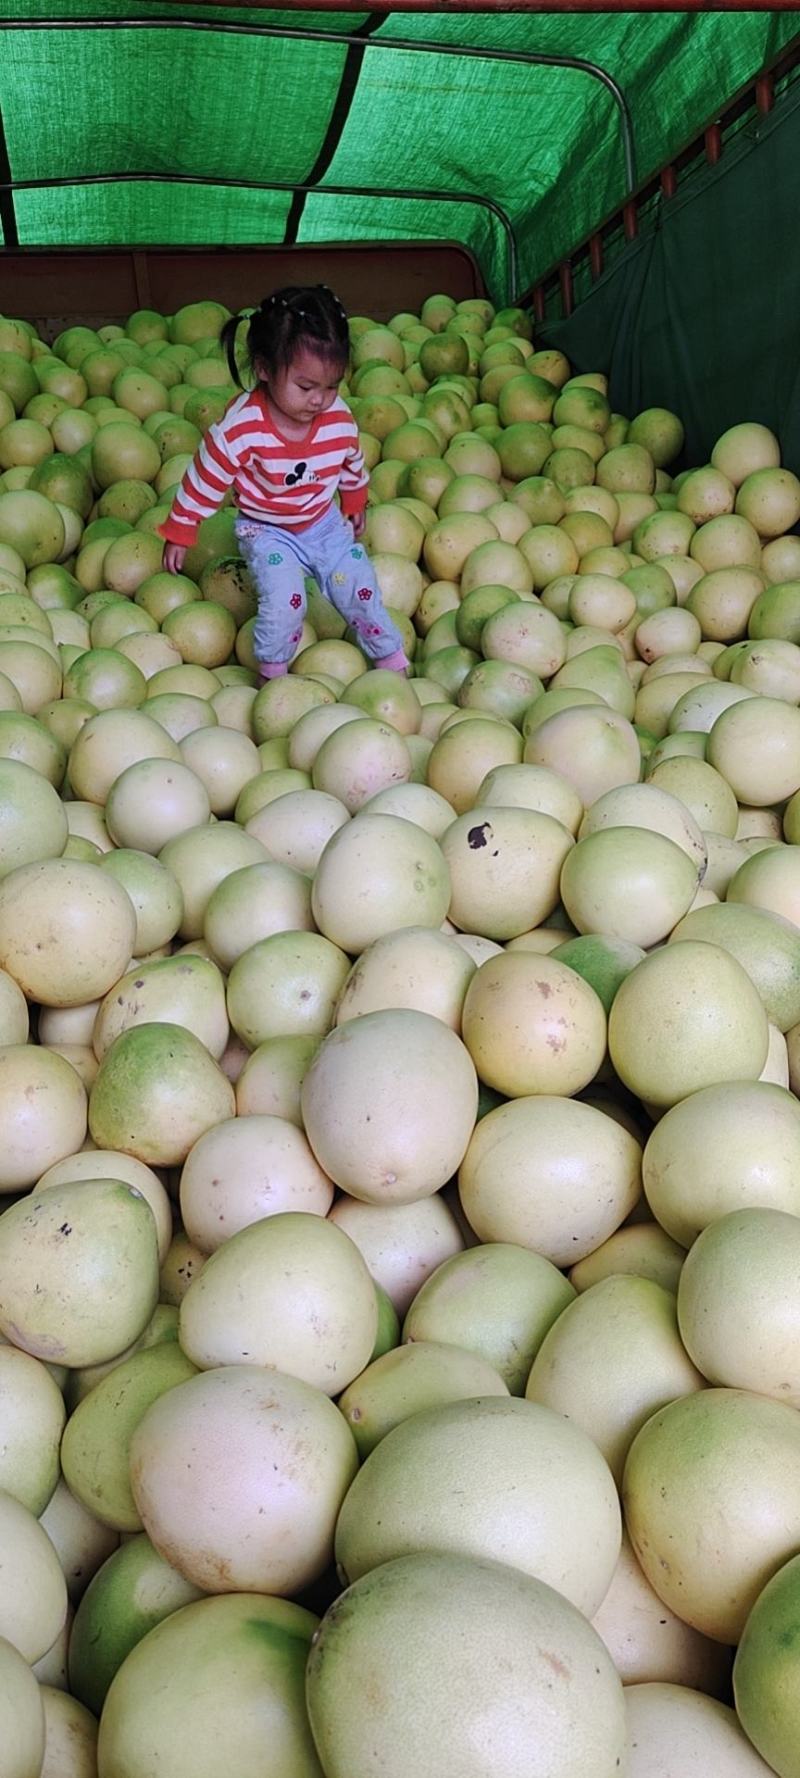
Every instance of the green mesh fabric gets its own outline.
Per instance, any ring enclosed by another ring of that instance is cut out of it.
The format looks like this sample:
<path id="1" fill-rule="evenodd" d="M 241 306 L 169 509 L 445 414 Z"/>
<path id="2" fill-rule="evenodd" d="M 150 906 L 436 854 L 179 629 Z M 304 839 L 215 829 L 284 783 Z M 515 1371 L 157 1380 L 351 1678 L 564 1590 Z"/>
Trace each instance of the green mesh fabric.
<path id="1" fill-rule="evenodd" d="M 160 28 L 155 22 L 146 30 L 0 30 L 3 114 L 11 174 L 17 179 L 140 171 L 190 174 L 209 182 L 201 187 L 120 184 L 16 195 L 21 244 L 223 243 L 284 240 L 291 211 L 286 196 L 215 186 L 214 180 L 275 180 L 469 194 L 499 202 L 513 223 L 519 249 L 519 284 L 525 287 L 590 231 L 625 195 L 619 110 L 600 81 L 580 70 L 366 47 L 359 71 L 347 70 L 345 46 Z M 264 12 L 253 8 L 169 7 L 152 0 L 6 0 L 6 19 L 157 18 L 182 11 L 199 23 L 298 25 L 352 34 L 369 25 L 372 43 L 386 37 L 579 58 L 597 63 L 624 89 L 632 117 L 640 179 L 654 171 L 796 35 L 796 13 L 390 14 L 377 22 L 366 13 Z M 444 201 L 331 195 L 311 196 L 292 222 L 299 239 L 459 239 L 474 251 L 494 294 L 507 297 L 504 231 L 483 207 Z"/>
<path id="2" fill-rule="evenodd" d="M 795 88 L 768 119 L 740 133 L 715 168 L 705 167 L 678 196 L 657 208 L 650 224 L 583 299 L 570 319 L 551 322 L 537 334 L 542 343 L 562 348 L 577 370 L 607 371 L 615 407 L 629 416 L 652 405 L 665 405 L 681 414 L 686 428 L 686 461 L 703 464 L 721 431 L 743 420 L 759 421 L 778 433 L 784 462 L 800 471 L 800 339 L 796 322 L 800 303 L 796 187 L 785 169 L 800 166 L 800 90 Z"/>

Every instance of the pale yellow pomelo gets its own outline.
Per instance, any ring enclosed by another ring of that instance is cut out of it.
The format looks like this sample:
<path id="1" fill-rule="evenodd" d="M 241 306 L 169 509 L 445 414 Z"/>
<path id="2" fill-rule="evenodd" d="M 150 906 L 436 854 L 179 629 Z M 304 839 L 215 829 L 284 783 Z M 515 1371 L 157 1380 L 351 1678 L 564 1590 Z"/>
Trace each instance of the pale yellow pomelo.
<path id="1" fill-rule="evenodd" d="M 739 1639 L 748 1614 L 763 1586 L 797 1549 L 800 1508 L 800 1424 L 795 1408 L 743 1390 L 708 1388 L 675 1401 L 652 1416 L 633 1442 L 624 1471 L 623 1502 L 631 1543 L 650 1583 L 666 1604 L 700 1632 L 728 1645 Z M 705 1533 L 712 1512 L 716 1534 L 710 1540 Z M 758 1463 L 751 1462 L 754 1448 L 758 1451 Z"/>
<path id="2" fill-rule="evenodd" d="M 725 473 L 738 489 L 746 477 L 760 469 L 776 467 L 780 464 L 780 448 L 777 438 L 765 426 L 752 422 L 745 422 L 731 427 L 718 439 L 711 453 L 711 463 Z"/>
<path id="3" fill-rule="evenodd" d="M 655 1222 L 629 1224 L 618 1230 L 597 1249 L 570 1269 L 570 1281 L 580 1293 L 608 1277 L 621 1273 L 649 1279 L 675 1294 L 685 1255 L 684 1249 Z"/>
<path id="4" fill-rule="evenodd" d="M 547 1586 L 494 1564 L 452 1555 L 426 1554 L 401 1558 L 364 1577 L 346 1596 L 343 1605 L 324 1619 L 308 1668 L 307 1685 L 311 1723 L 328 1778 L 347 1778 L 358 1769 L 365 1778 L 402 1778 L 412 1768 L 418 1778 L 435 1778 L 450 1765 L 463 1778 L 587 1778 L 615 1778 L 625 1745 L 621 1687 L 600 1641 L 573 1608 Z M 367 1750 L 362 1726 L 341 1704 L 342 1698 L 362 1685 L 394 1700 L 371 1731 Z M 407 1651 L 407 1680 L 402 1699 L 388 1686 L 399 1643 Z M 568 1668 L 575 1686 L 554 1692 L 552 1650 Z M 457 1647 L 448 1631 L 454 1616 L 466 1627 Z M 486 1743 L 486 1723 L 496 1726 Z"/>
<path id="5" fill-rule="evenodd" d="M 355 955 L 384 934 L 405 926 L 439 927 L 447 912 L 451 891 L 448 868 L 436 840 L 416 825 L 392 815 L 359 815 L 332 836 L 319 860 L 312 889 L 312 911 L 319 930 L 341 949 Z M 353 883 L 359 884 L 359 895 L 353 896 Z"/>
<path id="6" fill-rule="evenodd" d="M 664 835 L 684 850 L 701 875 L 705 873 L 707 849 L 705 838 L 699 825 L 679 799 L 651 784 L 622 786 L 607 793 L 586 810 L 579 829 L 580 838 L 605 829 L 619 827 L 642 827 Z"/>
<path id="7" fill-rule="evenodd" d="M 0 1490 L 0 1554 L 4 1579 L 0 1605 L 0 1652 L 10 1644 L 30 1664 L 39 1660 L 58 1637 L 66 1618 L 68 1604 L 66 1584 L 54 1546 L 32 1513 L 10 1494 Z"/>
<path id="8" fill-rule="evenodd" d="M 779 843 L 768 845 L 743 863 L 728 884 L 727 898 L 729 902 L 759 908 L 792 923 L 796 927 L 800 926 L 800 885 L 797 868 L 800 860 L 794 847 Z"/>
<path id="9" fill-rule="evenodd" d="M 197 1276 L 205 1262 L 205 1257 L 189 1240 L 183 1230 L 174 1234 L 167 1254 L 161 1266 L 159 1289 L 160 1300 L 164 1305 L 177 1309 L 193 1278 Z"/>
<path id="10" fill-rule="evenodd" d="M 584 1429 L 606 1459 L 619 1486 L 631 1441 L 653 1412 L 673 1400 L 705 1386 L 705 1378 L 691 1361 L 681 1342 L 674 1295 L 651 1280 L 633 1276 L 610 1276 L 587 1289 L 567 1308 L 545 1338 L 536 1357 L 526 1387 L 526 1398 L 553 1409 Z"/>
<path id="11" fill-rule="evenodd" d="M 574 835 L 577 831 L 583 812 L 581 800 L 571 784 L 560 774 L 545 767 L 528 764 L 497 766 L 489 771 L 478 789 L 477 800 L 484 807 L 525 807 L 553 817 Z"/>
<path id="12" fill-rule="evenodd" d="M 3 970 L 0 970 L 0 1045 L 26 1045 L 29 1034 L 29 1015 L 28 1006 L 24 995 L 14 979 Z"/>
<path id="13" fill-rule="evenodd" d="M 143 956 L 169 943 L 177 931 L 183 910 L 182 894 L 176 881 L 168 870 L 149 854 L 135 849 L 116 848 L 105 853 L 101 861 L 101 868 L 121 885 L 129 896 L 136 914 L 135 957 Z"/>
<path id="14" fill-rule="evenodd" d="M 738 810 L 735 795 L 723 775 L 704 759 L 693 755 L 687 754 L 664 758 L 648 775 L 647 783 L 673 796 L 682 803 L 704 832 L 710 831 L 732 840 L 737 830 Z"/>
<path id="15" fill-rule="evenodd" d="M 214 1369 L 172 1389 L 149 1409 L 134 1434 L 131 1451 L 131 1484 L 139 1512 L 155 1549 L 197 1587 L 218 1592 L 280 1595 L 300 1591 L 323 1573 L 332 1558 L 334 1529 L 341 1502 L 358 1464 L 351 1431 L 329 1397 L 295 1377 L 246 1364 Z M 314 1450 L 314 1466 L 297 1467 L 298 1449 Z M 231 1495 L 231 1476 L 236 1478 L 235 1496 Z"/>
<path id="16" fill-rule="evenodd" d="M 0 1195 L 29 1188 L 48 1167 L 80 1146 L 85 1137 L 87 1110 L 85 1089 L 75 1070 L 54 1051 L 20 1042 L 7 1044 L 0 1051 L 0 1101 L 4 1138 L 0 1168 Z"/>
<path id="17" fill-rule="evenodd" d="M 395 1007 L 407 1007 L 432 1014 L 459 1033 L 464 999 L 475 965 L 449 935 L 429 929 L 409 928 L 383 936 L 365 951 L 350 972 L 342 988 L 336 1009 L 335 1024 L 340 1025 L 369 1013 Z"/>
<path id="18" fill-rule="evenodd" d="M 745 1389 L 797 1406 L 800 1401 L 800 1372 L 796 1360 L 798 1322 L 800 1318 L 797 1277 L 800 1220 L 780 1210 L 754 1207 L 724 1215 L 700 1233 L 684 1263 L 678 1295 L 678 1313 L 683 1344 L 710 1382 Z"/>
<path id="19" fill-rule="evenodd" d="M 237 1116 L 265 1115 L 282 1119 L 301 1129 L 300 1090 L 302 1080 L 320 1041 L 317 1037 L 291 1036 L 267 1039 L 248 1056 L 235 1083 Z"/>
<path id="20" fill-rule="evenodd" d="M 67 819 L 56 789 L 34 766 L 19 759 L 0 757 L 0 881 L 18 868 L 41 859 L 61 856 L 67 839 Z"/>
<path id="21" fill-rule="evenodd" d="M 44 1762 L 41 1769 L 41 1778 L 95 1778 L 97 1768 L 96 1759 L 98 1724 L 91 1712 L 76 1699 L 57 1686 L 44 1684 L 40 1687 L 44 1712 L 46 1741 Z"/>
<path id="22" fill-rule="evenodd" d="M 253 737 L 257 744 L 267 740 L 288 735 L 295 723 L 308 709 L 321 704 L 329 704 L 336 701 L 334 693 L 314 679 L 298 674 L 291 674 L 268 681 L 261 686 L 252 709 Z M 244 632 L 239 632 L 240 641 Z"/>
<path id="23" fill-rule="evenodd" d="M 797 1169 L 800 1158 L 800 1115 L 794 1096 L 776 1085 L 758 1080 L 744 1080 L 700 1089 L 667 1112 L 653 1130 L 645 1148 L 643 1174 L 647 1198 L 654 1215 L 669 1234 L 688 1249 L 705 1227 L 734 1212 L 760 1207 L 795 1215 L 800 1213 Z M 686 1178 L 690 1163 L 692 1178 Z"/>
<path id="24" fill-rule="evenodd" d="M 362 1462 L 387 1434 L 414 1414 L 463 1399 L 509 1395 L 506 1386 L 498 1374 L 485 1360 L 452 1346 L 420 1342 L 403 1346 L 382 1355 L 361 1374 L 341 1396 L 339 1406 L 351 1428 Z"/>
<path id="25" fill-rule="evenodd" d="M 246 831 L 257 837 L 271 859 L 307 876 L 312 877 L 329 838 L 350 820 L 348 810 L 339 798 L 312 788 L 286 792 L 262 807 L 245 821 Z"/>
<path id="26" fill-rule="evenodd" d="M 746 634 L 750 616 L 763 590 L 763 576 L 756 568 L 735 565 L 721 567 L 705 574 L 692 588 L 686 601 L 687 610 L 699 621 L 704 638 L 728 643 Z"/>
<path id="27" fill-rule="evenodd" d="M 747 519 L 735 513 L 711 519 L 695 532 L 688 549 L 689 556 L 698 563 L 706 574 L 718 569 L 733 567 L 745 567 L 758 570 L 760 566 L 761 546 L 758 532 Z"/>
<path id="28" fill-rule="evenodd" d="M 11 1344 L 0 1344 L 0 1488 L 18 1500 L 38 1518 L 44 1511 L 54 1492 L 59 1476 L 59 1448 L 66 1416 L 62 1393 L 45 1366 L 39 1359 Z"/>
<path id="29" fill-rule="evenodd" d="M 682 940 L 652 953 L 630 973 L 618 991 L 609 1017 L 609 1050 L 614 1067 L 626 1086 L 645 1100 L 665 1109 L 702 1088 L 729 1080 L 757 1080 L 766 1059 L 768 1047 L 768 1022 L 762 1001 L 744 969 L 719 946 Z"/>
<path id="30" fill-rule="evenodd" d="M 575 1295 L 563 1275 L 544 1256 L 519 1245 L 494 1240 L 490 1245 L 473 1247 L 443 1262 L 422 1285 L 408 1310 L 403 1331 L 404 1340 L 444 1342 L 484 1357 L 503 1378 L 512 1394 L 522 1395 L 535 1354 L 548 1330 Z"/>
<path id="31" fill-rule="evenodd" d="M 184 1584 L 185 1610 L 174 1571 L 152 1558 L 141 1585 L 171 1587 L 174 1604 L 167 1618 L 154 1606 L 141 1624 L 139 1642 L 129 1651 L 123 1642 L 116 1661 L 128 1654 L 114 1681 L 103 1713 L 98 1768 L 105 1777 L 124 1765 L 132 1778 L 143 1778 L 153 1759 L 166 1760 L 172 1778 L 211 1778 L 222 1762 L 232 1764 L 239 1778 L 256 1778 L 263 1761 L 265 1732 L 269 1735 L 270 1757 L 300 1778 L 320 1778 L 303 1699 L 303 1669 L 317 1618 L 291 1603 L 246 1593 L 202 1599 Z M 158 1679 L 168 1670 L 170 1686 L 162 1690 Z M 123 1594 L 121 1610 L 129 1603 Z"/>
<path id="32" fill-rule="evenodd" d="M 718 717 L 709 734 L 706 757 L 727 781 L 738 801 L 759 807 L 781 802 L 792 796 L 800 785 L 800 710 L 775 698 L 753 697 L 726 710 Z"/>
<path id="33" fill-rule="evenodd" d="M 116 1040 L 123 1032 L 155 1023 L 167 1023 L 192 1033 L 216 1061 L 220 1058 L 228 1042 L 229 1028 L 225 1000 L 225 982 L 218 967 L 205 957 L 164 957 L 137 964 L 123 975 L 99 1005 L 91 1042 L 98 1060 L 102 1062 Z"/>
<path id="34" fill-rule="evenodd" d="M 363 718 L 363 711 L 348 702 L 338 704 L 317 706 L 304 714 L 295 725 L 287 739 L 289 767 L 310 773 L 317 754 L 324 741 L 340 727 Z M 236 818 L 246 818 L 243 804 L 242 813 Z"/>
<path id="35" fill-rule="evenodd" d="M 177 879 L 183 893 L 184 911 L 179 934 L 187 940 L 202 937 L 206 911 L 212 895 L 222 882 L 233 873 L 250 865 L 265 862 L 265 849 L 254 835 L 245 832 L 233 822 L 217 821 L 211 826 L 201 824 L 185 829 L 166 842 L 159 854 L 160 860 Z"/>
<path id="36" fill-rule="evenodd" d="M 328 1395 L 338 1395 L 369 1363 L 377 1333 L 378 1310 L 373 1282 L 358 1248 L 343 1231 L 322 1216 L 287 1210 L 248 1223 L 217 1248 L 185 1296 L 180 1309 L 180 1339 L 183 1350 L 202 1370 L 224 1365 L 254 1365 L 297 1377 Z"/>
<path id="37" fill-rule="evenodd" d="M 92 1147 L 66 1157 L 49 1168 L 39 1179 L 35 1188 L 37 1192 L 56 1185 L 71 1184 L 100 1177 L 119 1180 L 139 1193 L 149 1205 L 155 1222 L 159 1255 L 163 1260 L 169 1247 L 172 1234 L 172 1214 L 170 1198 L 159 1177 L 145 1164 L 131 1156 L 117 1151 L 99 1150 Z"/>
<path id="38" fill-rule="evenodd" d="M 480 784 L 492 767 L 519 763 L 522 755 L 522 743 L 518 732 L 510 726 L 491 721 L 486 714 L 477 714 L 442 733 L 435 742 L 428 763 L 426 777 L 428 785 L 439 793 L 460 816 L 473 807 Z"/>
<path id="39" fill-rule="evenodd" d="M 40 1687 L 27 1661 L 12 1642 L 0 1635 L 0 1732 L 8 1778 L 41 1778 L 45 1747 L 45 1717 Z"/>
<path id="40" fill-rule="evenodd" d="M 105 809 L 109 831 L 116 844 L 154 853 L 159 852 L 169 839 L 188 828 L 200 825 L 207 821 L 210 810 L 208 794 L 202 781 L 185 765 L 175 760 L 143 759 L 125 768 L 115 779 L 108 792 Z"/>
<path id="41" fill-rule="evenodd" d="M 603 1063 L 606 1043 L 606 1020 L 602 1003 L 591 987 L 566 965 L 547 957 L 516 952 L 486 961 L 474 977 L 466 993 L 462 1022 L 463 1036 L 482 1081 L 509 1097 L 557 1093 L 569 1096 L 587 1086 Z"/>
<path id="42" fill-rule="evenodd" d="M 557 618 L 539 601 L 514 601 L 490 615 L 481 630 L 481 647 L 486 658 L 514 662 L 545 678 L 549 678 L 563 663 L 566 651 L 565 639 Z"/>
<path id="43" fill-rule="evenodd" d="M 542 922 L 557 906 L 561 867 L 573 844 L 571 834 L 551 816 L 523 807 L 477 807 L 457 819 L 443 836 L 440 847 L 453 884 L 448 916 L 458 928 L 498 940 L 511 938 Z"/>
<path id="44" fill-rule="evenodd" d="M 61 695 L 62 673 L 58 652 L 52 640 L 28 626 L 11 626 L 0 632 L 0 669 L 5 679 L 15 687 L 22 710 L 28 715 L 35 716 L 42 707 Z"/>
<path id="45" fill-rule="evenodd" d="M 229 976 L 227 994 L 228 1012 L 234 1031 L 251 1050 L 270 1038 L 285 1036 L 324 1036 L 333 1023 L 336 1002 L 348 972 L 349 960 L 342 949 L 315 931 L 280 930 L 252 945 L 235 960 Z"/>
<path id="46" fill-rule="evenodd" d="M 423 1012 L 404 1008 L 371 1013 L 337 1028 L 323 1043 L 302 1083 L 301 1102 L 306 1134 L 322 1168 L 344 1191 L 368 1203 L 409 1203 L 437 1192 L 455 1173 L 472 1134 L 477 1108 L 477 1081 L 472 1060 L 458 1036 L 441 1021 Z"/>
<path id="47" fill-rule="evenodd" d="M 181 1164 L 196 1140 L 208 1129 L 234 1114 L 235 1104 L 233 1088 L 199 1039 L 183 1027 L 169 1023 L 145 1023 L 122 1032 L 104 1058 L 91 1093 L 89 1113 L 90 1132 L 98 1147 L 118 1148 L 156 1167 Z"/>
<path id="48" fill-rule="evenodd" d="M 769 1778 L 770 1770 L 746 1737 L 732 1708 L 690 1687 L 688 1682 L 679 1684 L 668 1682 L 637 1683 L 625 1688 L 628 1741 L 626 1769 L 631 1778 L 681 1778 L 691 1769 L 713 1771 L 720 1778 Z"/>
<path id="49" fill-rule="evenodd" d="M 159 759 L 180 762 L 180 749 L 159 723 L 140 710 L 128 709 L 122 710 L 108 709 L 89 719 L 77 735 L 70 752 L 69 761 L 70 782 L 76 796 L 104 805 L 114 782 L 125 769 L 142 760 Z"/>
<path id="50" fill-rule="evenodd" d="M 599 827 L 580 838 L 571 855 L 564 859 L 560 884 L 561 901 L 578 933 L 602 932 L 611 936 L 627 939 L 646 949 L 665 939 L 692 904 L 698 888 L 700 869 L 697 853 L 693 857 L 673 839 L 649 827 L 608 825 Z"/>
<path id="51" fill-rule="evenodd" d="M 481 513 L 461 513 L 439 520 L 425 536 L 422 553 L 426 569 L 434 579 L 458 580 L 468 559 L 477 548 L 496 539 L 497 535 L 494 525 Z M 484 581 L 475 581 L 476 586 L 491 577 L 484 577 Z"/>
<path id="52" fill-rule="evenodd" d="M 415 823 L 438 840 L 455 819 L 455 811 L 445 798 L 425 783 L 412 781 L 403 784 L 390 786 L 369 799 L 359 812 L 365 815 L 371 814 L 392 815 Z"/>
<path id="53" fill-rule="evenodd" d="M 182 759 L 206 787 L 212 813 L 217 816 L 232 816 L 241 790 L 258 774 L 260 764 L 256 747 L 248 735 L 238 730 L 215 725 L 197 726 L 179 740 Z"/>
<path id="54" fill-rule="evenodd" d="M 587 808 L 604 793 L 620 785 L 639 782 L 641 770 L 641 759 L 637 736 L 631 723 L 614 709 L 586 704 L 563 709 L 548 717 L 529 735 L 525 743 L 524 756 L 526 763 L 548 767 L 568 779 Z"/>
<path id="55" fill-rule="evenodd" d="M 454 1255 L 462 1251 L 464 1243 L 458 1222 L 442 1196 L 436 1195 L 410 1204 L 369 1204 L 341 1195 L 330 1213 L 330 1220 L 346 1232 L 359 1249 L 373 1278 L 385 1291 L 399 1315 L 405 1314 L 425 1280 Z"/>
<path id="56" fill-rule="evenodd" d="M 248 865 L 226 876 L 213 892 L 206 907 L 203 925 L 203 936 L 222 969 L 230 970 L 237 959 L 257 943 L 275 933 L 311 930 L 310 886 L 306 877 L 286 864 L 264 859 L 261 863 Z"/>
<path id="57" fill-rule="evenodd" d="M 655 1683 L 693 1687 L 716 1696 L 725 1687 L 729 1658 L 727 1651 L 686 1624 L 660 1600 L 649 1583 L 632 1550 L 627 1534 L 623 1534 L 619 1561 L 606 1596 L 591 1622 L 607 1646 L 624 1685 L 635 1690 L 626 1692 L 626 1699 Z M 645 1747 L 651 1761 L 657 1751 L 651 1743 Z"/>
<path id="58" fill-rule="evenodd" d="M 572 1099 L 546 1095 L 519 1099 L 490 1111 L 477 1126 L 461 1166 L 458 1192 L 471 1227 L 482 1241 L 512 1242 L 531 1249 L 563 1267 L 593 1251 L 615 1231 L 632 1209 L 641 1189 L 641 1145 L 614 1119 L 594 1107 Z"/>
<path id="59" fill-rule="evenodd" d="M 366 718 L 340 726 L 323 741 L 312 763 L 312 787 L 337 798 L 352 815 L 373 795 L 389 785 L 406 781 L 411 775 L 411 759 L 403 737 L 387 722 Z"/>
<path id="60" fill-rule="evenodd" d="M 102 1362 L 122 1352 L 142 1332 L 156 1304 L 158 1284 L 158 1253 L 155 1223 L 148 1204 L 138 1192 L 118 1180 L 98 1179 L 50 1187 L 6 1211 L 0 1231 L 0 1329 L 35 1356 L 76 1367 Z M 31 1275 L 36 1279 L 37 1291 L 30 1289 Z"/>
<path id="61" fill-rule="evenodd" d="M 336 1531 L 336 1560 L 349 1583 L 383 1563 L 424 1549 L 494 1560 L 546 1582 L 588 1616 L 593 1614 L 607 1589 L 619 1553 L 621 1532 L 618 1499 L 608 1467 L 588 1437 L 564 1418 L 536 1404 L 495 1396 L 441 1406 L 411 1416 L 380 1442 L 355 1479 L 343 1504 Z M 459 1510 L 456 1516 L 447 1507 L 453 1473 L 459 1476 Z M 409 1501 L 407 1485 L 409 1473 L 416 1477 L 415 1498 Z"/>

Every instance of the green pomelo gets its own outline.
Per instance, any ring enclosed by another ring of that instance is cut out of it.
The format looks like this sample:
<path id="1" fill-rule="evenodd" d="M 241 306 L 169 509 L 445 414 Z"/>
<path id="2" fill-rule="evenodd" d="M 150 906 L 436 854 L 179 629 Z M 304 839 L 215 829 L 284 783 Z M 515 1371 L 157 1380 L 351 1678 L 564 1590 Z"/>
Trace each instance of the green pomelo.
<path id="1" fill-rule="evenodd" d="M 414 1342 L 399 1347 L 373 1362 L 343 1393 L 338 1404 L 352 1430 L 362 1461 L 393 1428 L 420 1411 L 475 1396 L 507 1395 L 508 1391 L 498 1372 L 483 1358 L 453 1346 L 428 1342 Z"/>
<path id="2" fill-rule="evenodd" d="M 428 1552 L 390 1562 L 361 1579 L 327 1612 L 311 1652 L 307 1672 L 307 1698 L 311 1724 L 327 1778 L 439 1778 L 452 1771 L 460 1778 L 618 1778 L 625 1747 L 623 1692 L 608 1653 L 584 1618 L 547 1586 L 495 1563 Z M 381 1711 L 366 1716 L 350 1707 L 352 1696 L 381 1698 Z M 403 1684 L 397 1685 L 398 1650 L 402 1650 Z"/>
<path id="3" fill-rule="evenodd" d="M 61 1455 L 64 1476 L 72 1493 L 100 1522 L 125 1533 L 136 1532 L 142 1529 L 129 1482 L 129 1458 L 131 1438 L 148 1408 L 164 1393 L 195 1375 L 196 1368 L 176 1344 L 170 1341 L 139 1353 L 118 1366 L 89 1393 L 72 1414 L 65 1431 Z"/>
<path id="4" fill-rule="evenodd" d="M 273 1772 L 291 1778 L 323 1778 L 309 1726 L 304 1697 L 305 1667 L 317 1620 L 311 1613 L 282 1600 L 241 1593 L 230 1596 L 200 1599 L 171 1614 L 133 1647 L 115 1676 L 104 1705 L 98 1750 L 98 1778 L 150 1778 L 160 1769 L 171 1778 L 217 1778 L 223 1768 L 241 1778 L 263 1778 L 266 1757 Z"/>

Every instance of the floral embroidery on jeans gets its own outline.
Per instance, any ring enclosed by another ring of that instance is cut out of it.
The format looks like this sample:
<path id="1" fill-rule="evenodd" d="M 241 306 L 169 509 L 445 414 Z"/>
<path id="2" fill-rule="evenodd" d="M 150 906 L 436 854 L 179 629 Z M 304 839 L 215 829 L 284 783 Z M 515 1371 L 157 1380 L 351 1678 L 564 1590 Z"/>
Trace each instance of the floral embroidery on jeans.
<path id="1" fill-rule="evenodd" d="M 362 559 L 363 555 L 363 551 L 357 546 L 350 549 L 350 554 L 353 559 L 358 560 Z"/>
<path id="2" fill-rule="evenodd" d="M 336 572 L 331 577 L 333 585 L 342 586 L 346 584 L 346 576 L 340 572 Z"/>
<path id="3" fill-rule="evenodd" d="M 302 599 L 300 593 L 296 593 L 291 596 L 289 602 L 291 607 L 296 610 L 300 608 L 302 604 Z"/>
<path id="4" fill-rule="evenodd" d="M 357 598 L 362 602 L 368 602 L 372 597 L 372 589 L 368 587 L 363 587 L 357 590 Z"/>
<path id="5" fill-rule="evenodd" d="M 283 559 L 282 555 L 277 552 L 273 552 L 267 557 L 268 565 L 275 566 L 282 564 Z"/>

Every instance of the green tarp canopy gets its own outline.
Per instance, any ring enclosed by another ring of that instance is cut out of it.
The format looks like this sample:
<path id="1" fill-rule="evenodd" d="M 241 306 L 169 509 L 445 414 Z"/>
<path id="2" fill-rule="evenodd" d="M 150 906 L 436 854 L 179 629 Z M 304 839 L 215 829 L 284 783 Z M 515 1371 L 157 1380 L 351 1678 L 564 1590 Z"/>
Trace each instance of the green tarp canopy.
<path id="1" fill-rule="evenodd" d="M 292 11 L 117 0 L 5 0 L 0 31 L 2 125 L 0 181 L 67 181 L 3 194 L 4 241 L 26 245 L 275 243 L 365 239 L 458 239 L 473 249 L 493 294 L 508 297 L 507 234 L 491 202 L 508 218 L 516 238 L 518 290 L 528 286 L 621 203 L 632 184 L 652 174 L 791 41 L 799 25 L 793 12 L 547 14 Z M 237 25 L 339 33 L 345 42 L 292 40 L 231 29 Z M 320 186 L 311 195 L 271 189 L 276 183 Z M 326 192 L 325 187 L 369 187 L 376 195 Z M 123 183 L 119 175 L 162 174 L 161 179 Z M 424 48 L 430 42 L 469 52 L 455 56 Z M 202 183 L 169 183 L 176 172 Z M 417 49 L 384 47 L 399 37 Z M 490 59 L 485 51 L 503 51 L 512 59 Z M 90 174 L 108 182 L 78 184 Z"/>

